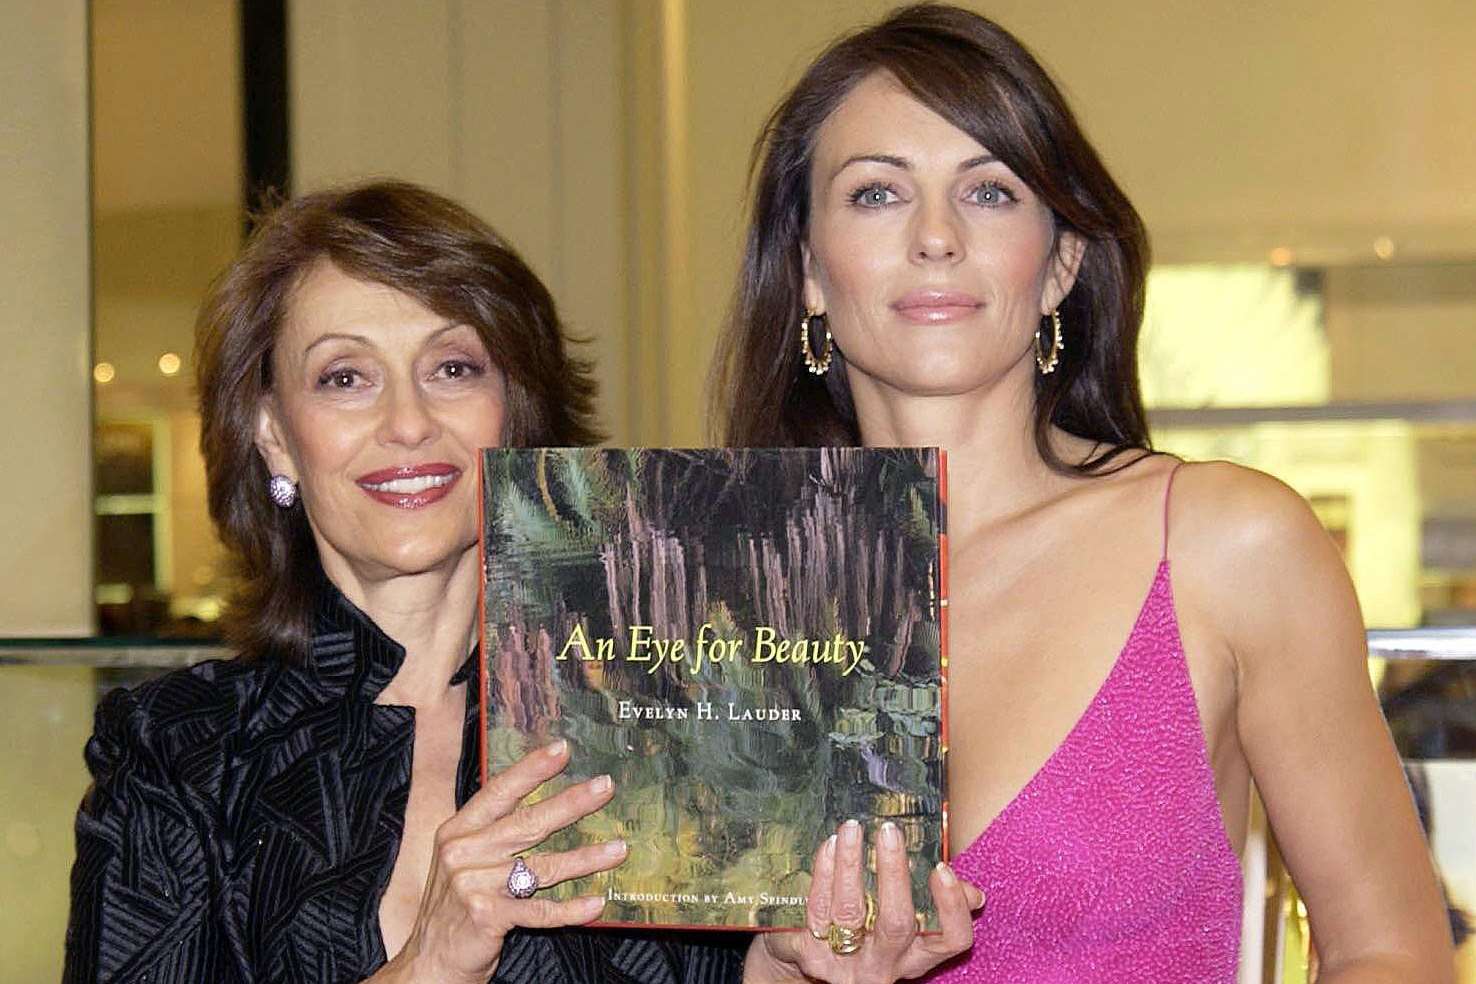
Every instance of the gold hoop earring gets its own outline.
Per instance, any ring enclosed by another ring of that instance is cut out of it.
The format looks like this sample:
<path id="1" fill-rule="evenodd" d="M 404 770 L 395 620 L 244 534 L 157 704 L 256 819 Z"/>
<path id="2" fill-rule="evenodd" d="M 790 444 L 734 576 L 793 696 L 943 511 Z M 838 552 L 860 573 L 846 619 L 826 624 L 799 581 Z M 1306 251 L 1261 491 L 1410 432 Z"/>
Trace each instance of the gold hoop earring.
<path id="1" fill-rule="evenodd" d="M 1035 360 L 1041 375 L 1049 375 L 1055 371 L 1059 363 L 1061 353 L 1065 348 L 1059 310 L 1054 310 L 1050 316 L 1052 327 L 1052 341 L 1049 351 L 1043 351 L 1040 326 L 1038 326 L 1034 335 Z"/>
<path id="2" fill-rule="evenodd" d="M 807 313 L 800 321 L 800 346 L 803 359 L 809 372 L 817 376 L 824 375 L 831 366 L 834 350 L 833 338 L 826 323 L 823 352 L 817 357 L 812 351 L 809 338 L 812 321 L 819 319 L 823 324 L 826 320 L 824 314 Z"/>

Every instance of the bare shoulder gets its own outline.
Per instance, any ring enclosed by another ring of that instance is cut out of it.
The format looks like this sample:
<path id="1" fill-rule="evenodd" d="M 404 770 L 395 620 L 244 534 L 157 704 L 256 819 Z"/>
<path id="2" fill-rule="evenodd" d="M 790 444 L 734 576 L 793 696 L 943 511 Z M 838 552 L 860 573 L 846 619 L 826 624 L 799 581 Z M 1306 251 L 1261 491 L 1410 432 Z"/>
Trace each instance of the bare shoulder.
<path id="1" fill-rule="evenodd" d="M 1186 463 L 1175 479 L 1169 518 L 1175 590 L 1213 625 L 1242 668 L 1259 653 L 1283 653 L 1290 650 L 1280 644 L 1314 623 L 1346 643 L 1340 648 L 1361 658 L 1362 620 L 1343 558 L 1303 497 L 1281 481 L 1264 473 L 1225 461 Z"/>
<path id="2" fill-rule="evenodd" d="M 1191 553 L 1199 559 L 1227 572 L 1243 565 L 1263 572 L 1289 552 L 1309 551 L 1337 561 L 1336 548 L 1301 495 L 1280 480 L 1265 473 L 1226 461 L 1186 462 L 1175 477 L 1170 516 L 1175 553 Z"/>

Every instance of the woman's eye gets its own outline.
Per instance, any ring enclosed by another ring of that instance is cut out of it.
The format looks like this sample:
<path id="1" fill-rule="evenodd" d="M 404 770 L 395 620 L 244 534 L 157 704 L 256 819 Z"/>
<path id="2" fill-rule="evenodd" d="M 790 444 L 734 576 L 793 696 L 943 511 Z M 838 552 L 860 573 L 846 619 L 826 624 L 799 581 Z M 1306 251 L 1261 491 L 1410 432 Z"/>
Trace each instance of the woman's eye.
<path id="1" fill-rule="evenodd" d="M 324 372 L 318 379 L 318 385 L 325 388 L 340 389 L 352 389 L 359 383 L 362 377 L 357 370 L 350 368 L 335 368 Z"/>
<path id="2" fill-rule="evenodd" d="M 893 203 L 899 200 L 895 190 L 888 186 L 881 184 L 872 184 L 857 189 L 850 194 L 849 199 L 850 203 L 868 208 L 879 208 Z"/>
<path id="3" fill-rule="evenodd" d="M 466 360 L 451 360 L 441 364 L 437 373 L 442 377 L 455 380 L 471 378 L 482 375 L 483 370 L 480 365 Z"/>
<path id="4" fill-rule="evenodd" d="M 975 204 L 990 207 L 999 206 L 1015 200 L 1015 196 L 1006 188 L 994 181 L 987 181 L 973 188 L 969 195 L 970 200 Z"/>

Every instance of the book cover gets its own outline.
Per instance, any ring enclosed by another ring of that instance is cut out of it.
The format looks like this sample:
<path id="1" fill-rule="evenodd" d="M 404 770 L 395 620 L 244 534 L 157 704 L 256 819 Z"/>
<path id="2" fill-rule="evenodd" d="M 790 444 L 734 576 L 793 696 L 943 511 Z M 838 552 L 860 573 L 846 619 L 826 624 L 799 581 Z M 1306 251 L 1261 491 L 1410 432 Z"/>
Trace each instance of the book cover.
<path id="1" fill-rule="evenodd" d="M 900 825 L 912 859 L 914 901 L 935 927 L 926 878 L 946 852 L 946 576 L 943 459 L 937 449 L 519 449 L 486 449 L 482 461 L 482 682 L 484 689 L 484 777 L 558 736 L 572 744 L 571 766 L 538 795 L 608 772 L 616 782 L 614 801 L 537 849 L 548 852 L 622 836 L 631 847 L 627 861 L 614 871 L 544 890 L 558 897 L 605 895 L 604 924 L 680 927 L 794 928 L 802 926 L 811 858 L 816 847 L 849 817 L 864 822 L 870 838 L 887 818 Z"/>

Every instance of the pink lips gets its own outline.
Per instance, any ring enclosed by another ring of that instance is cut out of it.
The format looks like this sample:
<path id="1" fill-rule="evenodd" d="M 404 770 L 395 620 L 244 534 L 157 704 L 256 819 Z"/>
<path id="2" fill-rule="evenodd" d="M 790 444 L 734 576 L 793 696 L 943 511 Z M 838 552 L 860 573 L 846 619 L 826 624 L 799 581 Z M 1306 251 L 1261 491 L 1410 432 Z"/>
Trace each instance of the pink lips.
<path id="1" fill-rule="evenodd" d="M 904 319 L 919 324 L 942 324 L 968 317 L 977 311 L 983 304 L 978 298 L 964 292 L 932 289 L 910 291 L 893 303 L 892 307 Z"/>
<path id="2" fill-rule="evenodd" d="M 403 509 L 420 509 L 442 499 L 449 493 L 461 476 L 461 469 L 444 461 L 387 468 L 362 475 L 355 481 L 370 497 L 381 503 Z"/>

